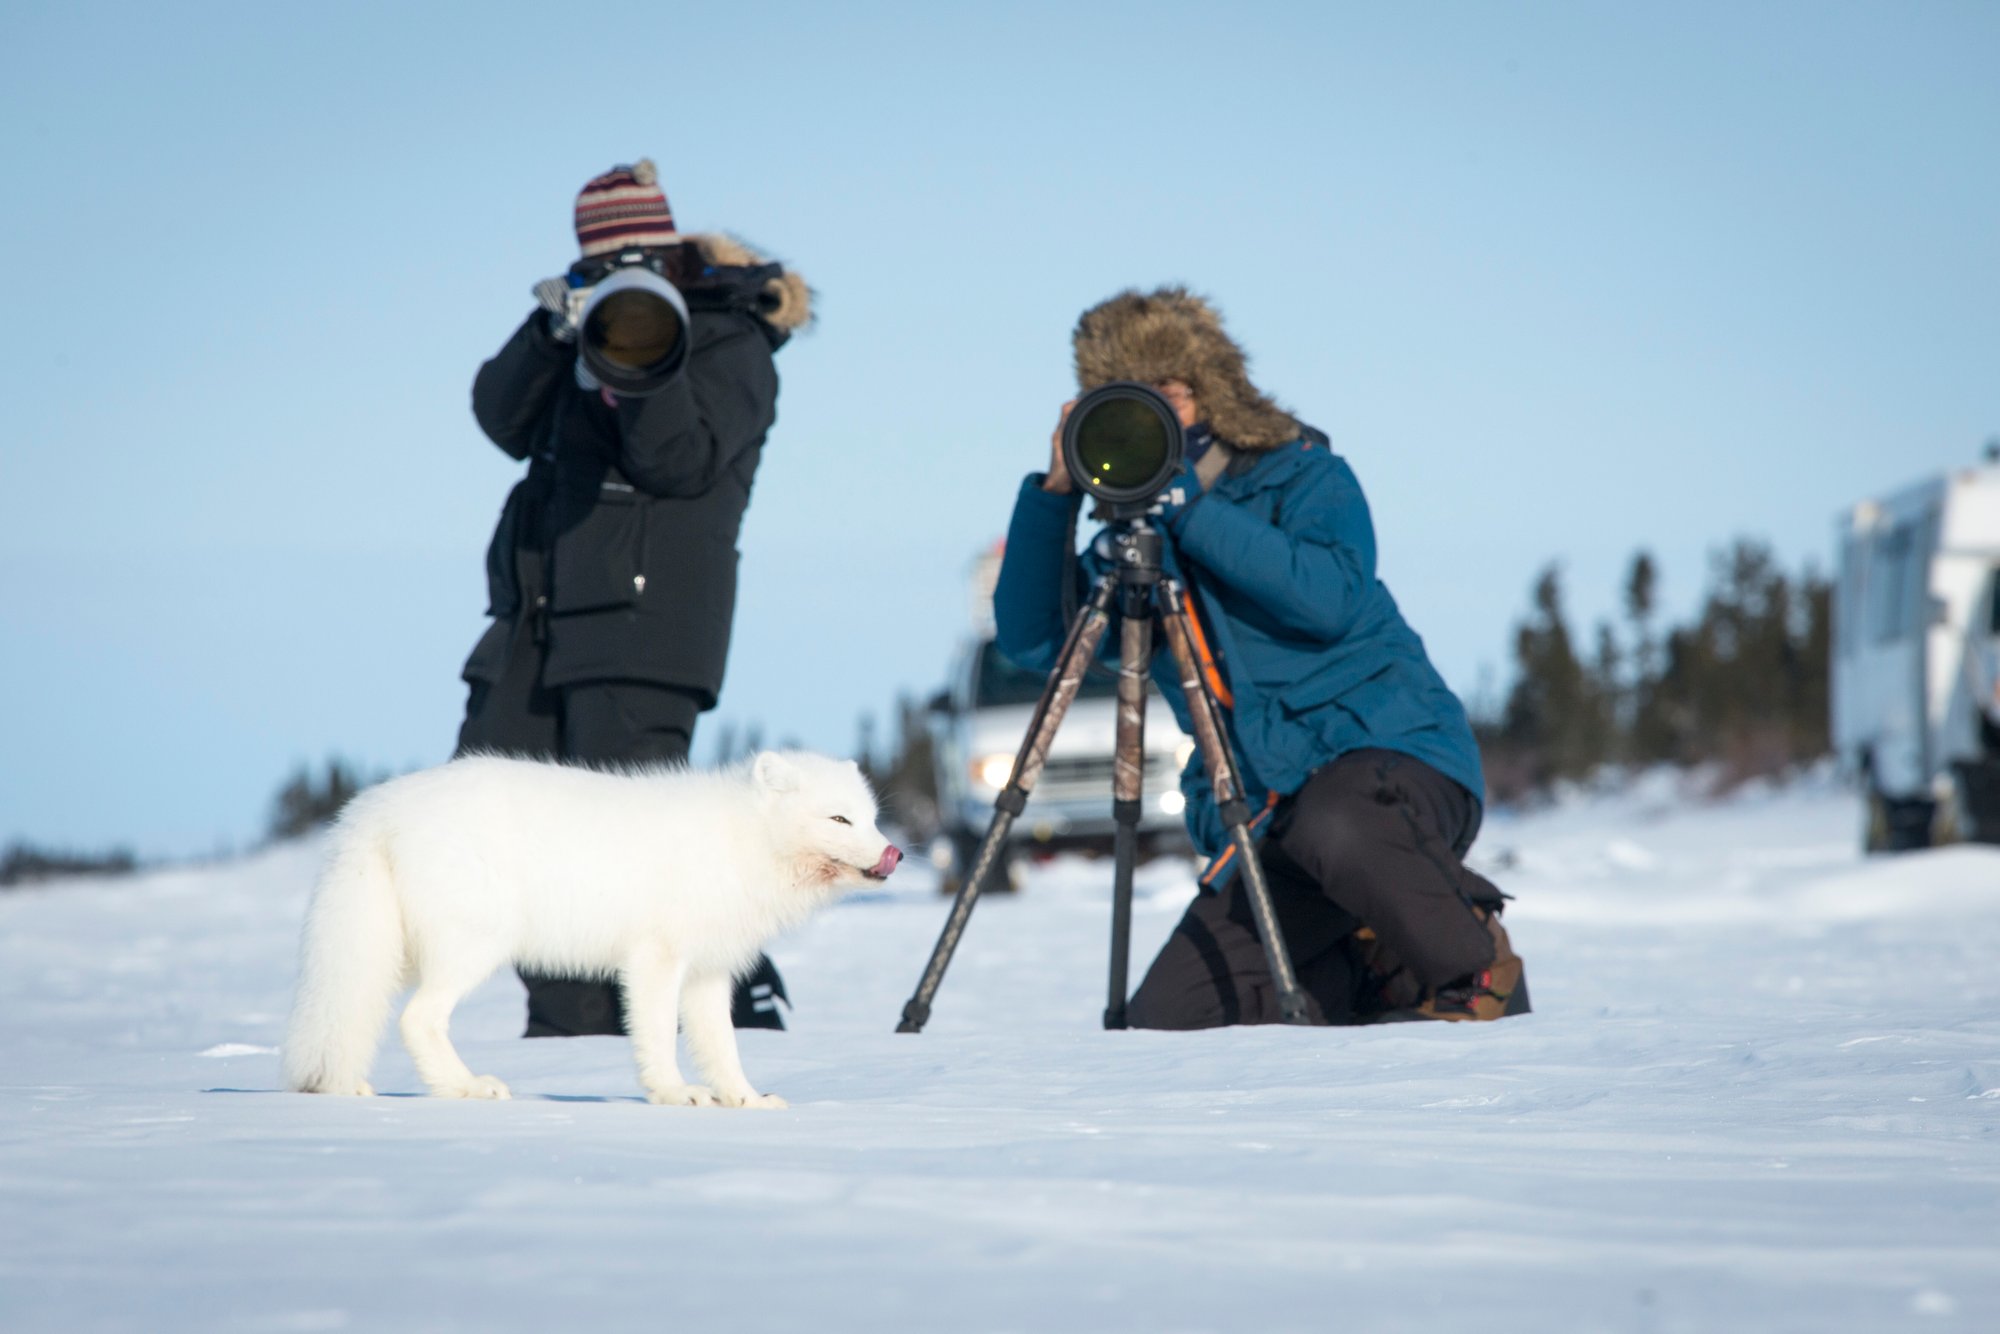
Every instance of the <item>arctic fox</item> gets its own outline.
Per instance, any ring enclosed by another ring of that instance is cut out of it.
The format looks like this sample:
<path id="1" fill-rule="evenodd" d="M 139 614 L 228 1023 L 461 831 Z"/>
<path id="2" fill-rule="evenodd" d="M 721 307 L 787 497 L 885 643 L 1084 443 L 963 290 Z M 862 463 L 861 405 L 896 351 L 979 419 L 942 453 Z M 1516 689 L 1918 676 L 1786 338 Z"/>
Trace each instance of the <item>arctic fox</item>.
<path id="1" fill-rule="evenodd" d="M 437 1096 L 505 1099 L 510 1093 L 500 1079 L 472 1073 L 448 1040 L 447 1025 L 455 1004 L 499 967 L 512 963 L 550 974 L 616 976 L 623 985 L 640 1081 L 653 1104 L 779 1108 L 783 1100 L 756 1092 L 741 1069 L 731 1017 L 732 977 L 754 963 L 763 944 L 848 888 L 888 877 L 902 856 L 877 829 L 875 799 L 856 765 L 802 752 L 770 752 L 712 773 L 665 766 L 616 772 L 489 756 L 471 756 L 393 780 L 356 796 L 340 815 L 303 927 L 299 984 L 281 1056 L 287 1087 L 301 1092 L 370 1095 L 367 1077 L 392 1000 L 408 984 L 416 988 L 401 1016 L 401 1034 L 423 1080 Z M 677 1023 L 706 1085 L 685 1083 L 675 1059 Z"/>

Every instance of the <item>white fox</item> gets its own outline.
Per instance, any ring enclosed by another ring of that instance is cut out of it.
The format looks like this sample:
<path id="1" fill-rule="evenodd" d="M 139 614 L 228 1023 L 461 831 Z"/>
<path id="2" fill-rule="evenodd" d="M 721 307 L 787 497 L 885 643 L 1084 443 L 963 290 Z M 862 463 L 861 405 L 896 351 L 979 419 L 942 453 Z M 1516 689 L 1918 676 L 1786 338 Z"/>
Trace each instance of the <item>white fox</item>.
<path id="1" fill-rule="evenodd" d="M 850 887 L 888 877 L 902 856 L 876 828 L 876 802 L 857 765 L 804 752 L 768 752 L 721 771 L 660 767 L 618 772 L 476 755 L 392 780 L 356 796 L 341 814 L 304 923 L 298 989 L 281 1055 L 286 1084 L 296 1091 L 366 1095 L 368 1074 L 391 1003 L 406 985 L 416 986 L 401 1018 L 401 1033 L 422 1079 L 438 1097 L 509 1098 L 500 1079 L 471 1072 L 448 1039 L 454 1005 L 498 968 L 511 963 L 549 974 L 616 976 L 623 985 L 640 1081 L 654 1104 L 780 1108 L 784 1100 L 756 1092 L 742 1072 L 730 1010 L 733 978 L 754 964 L 762 945 Z M 676 1060 L 677 1023 L 706 1085 L 685 1083 Z"/>

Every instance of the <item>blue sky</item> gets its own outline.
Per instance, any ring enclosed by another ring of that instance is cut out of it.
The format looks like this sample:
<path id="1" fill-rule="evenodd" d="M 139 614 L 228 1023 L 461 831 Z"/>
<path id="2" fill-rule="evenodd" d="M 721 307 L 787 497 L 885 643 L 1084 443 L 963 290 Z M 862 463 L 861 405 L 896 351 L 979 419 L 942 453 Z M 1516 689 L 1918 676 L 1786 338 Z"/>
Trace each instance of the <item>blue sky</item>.
<path id="1" fill-rule="evenodd" d="M 598 5 L 560 22 L 548 6 L 9 5 L 0 17 L 0 247 L 13 281 L 0 341 L 0 837 L 184 854 L 252 841 L 286 771 L 334 752 L 389 770 L 445 758 L 463 700 L 456 670 L 481 627 L 483 546 L 516 468 L 480 437 L 466 406 L 471 376 L 529 309 L 528 287 L 574 257 L 569 207 L 580 183 L 615 162 L 654 156 L 684 229 L 732 228 L 797 267 L 821 292 L 821 328 L 781 352 L 782 401 L 742 540 L 744 580 L 728 686 L 696 743 L 699 757 L 729 720 L 837 752 L 852 748 L 859 715 L 933 688 L 964 625 L 967 563 L 1002 531 L 1019 475 L 1037 465 L 1069 382 L 1067 334 L 1079 310 L 1124 286 L 1184 281 L 1216 299 L 1265 389 L 1334 437 L 1374 503 L 1385 578 L 1455 687 L 1505 684 L 1509 633 L 1540 565 L 1562 560 L 1579 623 L 1610 612 L 1631 551 L 1655 551 L 1671 611 L 1697 598 L 1709 550 L 1740 533 L 1768 538 L 1789 562 L 1828 561 L 1832 515 L 1850 500 L 1974 459 L 2000 419 L 2000 6 L 1984 4 Z"/>

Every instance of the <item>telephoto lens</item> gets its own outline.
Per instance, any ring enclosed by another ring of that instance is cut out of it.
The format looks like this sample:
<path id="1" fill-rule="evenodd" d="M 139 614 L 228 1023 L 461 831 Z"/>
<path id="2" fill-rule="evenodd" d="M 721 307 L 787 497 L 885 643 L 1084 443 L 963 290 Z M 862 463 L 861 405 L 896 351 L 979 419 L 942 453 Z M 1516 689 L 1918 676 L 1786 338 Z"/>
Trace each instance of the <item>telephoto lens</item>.
<path id="1" fill-rule="evenodd" d="M 661 391 L 684 368 L 687 352 L 688 311 L 681 293 L 664 278 L 646 268 L 636 266 L 617 269 L 594 287 L 580 317 L 579 355 L 598 382 L 625 397 L 643 397 Z"/>
<path id="2" fill-rule="evenodd" d="M 1172 405 L 1156 389 L 1141 383 L 1120 380 L 1095 389 L 1080 397 L 1063 426 L 1062 443 L 1063 460 L 1074 482 L 1095 498 L 1118 507 L 1152 501 L 1180 472 L 1184 446 L 1183 429 Z"/>

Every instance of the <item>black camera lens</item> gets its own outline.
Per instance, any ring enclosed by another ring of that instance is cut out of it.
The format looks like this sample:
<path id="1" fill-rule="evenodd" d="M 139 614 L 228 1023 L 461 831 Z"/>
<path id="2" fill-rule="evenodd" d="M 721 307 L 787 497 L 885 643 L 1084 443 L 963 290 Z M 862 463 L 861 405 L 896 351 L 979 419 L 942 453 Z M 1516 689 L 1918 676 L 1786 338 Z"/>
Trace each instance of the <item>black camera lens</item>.
<path id="1" fill-rule="evenodd" d="M 1117 382 L 1089 392 L 1076 403 L 1065 425 L 1063 437 L 1064 459 L 1074 481 L 1090 494 L 1111 503 L 1149 500 L 1177 476 L 1182 459 L 1183 429 L 1171 404 L 1152 387 L 1134 382 Z"/>

